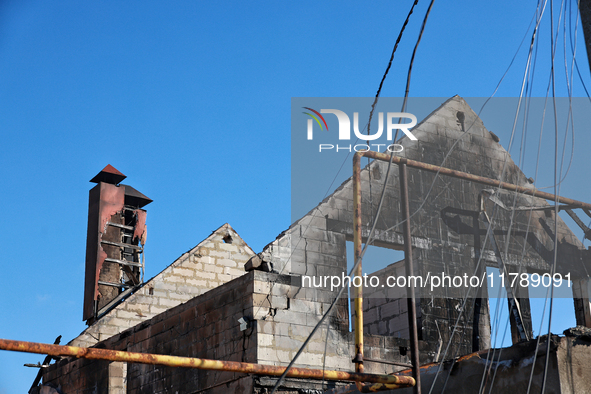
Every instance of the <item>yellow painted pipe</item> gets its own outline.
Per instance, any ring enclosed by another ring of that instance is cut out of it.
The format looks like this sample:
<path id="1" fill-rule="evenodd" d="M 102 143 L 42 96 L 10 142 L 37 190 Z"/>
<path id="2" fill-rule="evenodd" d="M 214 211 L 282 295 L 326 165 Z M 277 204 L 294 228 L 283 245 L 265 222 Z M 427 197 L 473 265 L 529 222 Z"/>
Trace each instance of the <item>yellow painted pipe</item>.
<path id="1" fill-rule="evenodd" d="M 161 365 L 169 366 L 246 373 L 273 376 L 279 376 L 285 371 L 286 367 L 229 361 L 225 361 L 155 354 L 129 352 L 105 349 L 74 347 L 4 339 L 0 339 L 0 350 L 4 350 L 43 354 L 55 356 L 66 356 L 89 359 Z M 412 387 L 415 383 L 414 378 L 407 376 L 366 374 L 362 373 L 304 368 L 290 368 L 286 377 L 323 380 L 354 381 L 395 385 L 402 387 Z"/>

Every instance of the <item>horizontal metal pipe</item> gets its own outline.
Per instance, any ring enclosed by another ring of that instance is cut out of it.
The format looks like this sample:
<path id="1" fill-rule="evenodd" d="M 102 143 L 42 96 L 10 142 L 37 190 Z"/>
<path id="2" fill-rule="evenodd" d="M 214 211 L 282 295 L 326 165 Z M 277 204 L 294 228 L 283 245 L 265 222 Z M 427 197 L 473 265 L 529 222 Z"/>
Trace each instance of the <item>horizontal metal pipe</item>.
<path id="1" fill-rule="evenodd" d="M 129 226 L 121 224 L 108 221 L 107 220 L 107 225 L 120 228 L 125 229 L 132 231 L 136 229 L 132 226 Z"/>
<path id="2" fill-rule="evenodd" d="M 96 282 L 100 285 L 104 285 L 114 287 L 119 287 L 128 288 L 133 286 L 121 283 L 115 283 L 103 281 L 98 280 L 100 281 Z"/>
<path id="3" fill-rule="evenodd" d="M 142 247 L 125 243 L 108 241 L 106 240 L 101 240 L 101 243 L 122 248 L 129 248 L 140 251 L 140 252 L 143 250 Z"/>
<path id="4" fill-rule="evenodd" d="M 404 158 L 394 156 L 391 161 L 396 164 L 405 163 L 407 166 L 431 172 L 437 173 L 471 181 L 478 183 L 501 188 L 507 190 L 529 195 L 570 205 L 574 207 L 591 210 L 591 204 L 552 194 L 540 191 L 532 187 L 531 188 L 521 186 L 463 172 Z M 379 152 L 367 151 L 363 152 L 359 151 L 354 156 L 367 157 L 383 161 L 390 161 L 391 155 Z"/>
<path id="5" fill-rule="evenodd" d="M 115 263 L 118 264 L 122 265 L 138 267 L 142 267 L 143 266 L 139 263 L 116 259 L 110 258 L 105 258 L 105 262 Z"/>
<path id="6" fill-rule="evenodd" d="M 4 339 L 0 339 L 0 350 L 4 350 L 44 354 L 55 356 L 67 356 L 90 359 L 149 364 L 212 370 L 235 372 L 273 376 L 279 376 L 285 371 L 286 367 L 230 361 L 223 361 L 195 358 L 121 351 L 105 349 L 74 347 Z M 375 383 L 379 383 L 401 387 L 412 387 L 416 382 L 411 376 L 382 375 L 304 368 L 291 368 L 286 376 L 294 378 L 336 380 Z"/>

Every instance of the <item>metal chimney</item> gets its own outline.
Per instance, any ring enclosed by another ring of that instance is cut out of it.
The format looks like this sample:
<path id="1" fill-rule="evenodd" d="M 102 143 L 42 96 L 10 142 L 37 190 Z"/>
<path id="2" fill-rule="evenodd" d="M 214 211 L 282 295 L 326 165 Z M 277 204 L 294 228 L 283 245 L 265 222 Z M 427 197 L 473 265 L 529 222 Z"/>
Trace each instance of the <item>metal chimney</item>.
<path id="1" fill-rule="evenodd" d="M 150 199 L 132 187 L 119 183 L 127 177 L 109 164 L 90 181 L 98 184 L 89 191 L 89 203 L 83 319 L 90 325 L 111 309 L 126 296 L 134 292 L 143 281 L 143 273 L 144 267 L 143 250 L 146 234 L 146 211 L 141 208 L 150 203 Z"/>

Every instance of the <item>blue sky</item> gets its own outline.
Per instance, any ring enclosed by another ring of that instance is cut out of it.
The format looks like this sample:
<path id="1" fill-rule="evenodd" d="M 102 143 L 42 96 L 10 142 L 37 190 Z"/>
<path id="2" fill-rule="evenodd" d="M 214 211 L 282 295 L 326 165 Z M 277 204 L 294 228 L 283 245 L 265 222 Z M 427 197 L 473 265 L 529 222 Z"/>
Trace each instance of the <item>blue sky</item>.
<path id="1" fill-rule="evenodd" d="M 147 207 L 149 232 L 146 249 L 146 279 L 153 276 L 224 223 L 228 221 L 257 253 L 290 225 L 290 105 L 292 97 L 373 97 L 387 64 L 395 39 L 412 2 L 223 2 L 181 1 L 172 3 L 144 1 L 52 2 L 6 0 L 0 3 L 0 160 L 2 223 L 0 230 L 1 269 L 0 280 L 0 337 L 51 343 L 60 334 L 67 342 L 85 328 L 81 318 L 89 180 L 109 162 L 128 177 L 125 181 L 155 201 Z M 414 97 L 489 97 L 507 68 L 534 15 L 536 2 L 436 1 L 414 64 L 410 94 Z M 409 59 L 428 3 L 422 0 L 415 10 L 382 91 L 382 96 L 403 96 Z M 38 371 L 21 366 L 42 360 L 43 356 L 0 352 L 0 394 L 26 392 Z M 589 190 L 585 147 L 590 139 L 579 132 L 572 169 L 560 194 L 580 200 L 588 200 Z M 549 4 L 542 24 L 533 96 L 545 96 L 550 66 Z M 511 97 L 519 96 L 529 37 L 496 95 Z M 577 57 L 584 82 L 591 87 L 583 36 L 579 28 Z M 556 61 L 558 95 L 566 96 L 561 40 Z M 506 148 L 511 130 L 495 130 Z M 575 75 L 574 96 L 586 95 Z M 544 142 L 547 158 L 553 156 L 552 142 Z M 554 16 L 556 25 L 561 4 L 555 3 Z M 538 144 L 534 135 L 527 144 Z"/>

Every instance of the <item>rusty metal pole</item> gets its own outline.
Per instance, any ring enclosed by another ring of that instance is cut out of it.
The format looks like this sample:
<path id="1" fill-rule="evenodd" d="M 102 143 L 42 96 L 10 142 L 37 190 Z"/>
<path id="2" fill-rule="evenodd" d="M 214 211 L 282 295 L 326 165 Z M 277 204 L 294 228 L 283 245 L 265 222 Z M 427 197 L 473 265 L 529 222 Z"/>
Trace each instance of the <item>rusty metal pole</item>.
<path id="1" fill-rule="evenodd" d="M 367 157 L 383 161 L 388 161 L 392 160 L 392 164 L 400 164 L 403 160 L 407 166 L 431 172 L 449 176 L 474 182 L 520 193 L 568 205 L 572 208 L 581 208 L 591 210 L 591 204 L 560 196 L 541 191 L 531 186 L 526 187 L 500 181 L 451 169 L 430 164 L 409 159 L 402 158 L 395 156 L 391 159 L 389 154 L 371 151 L 357 152 L 356 155 Z"/>
<path id="2" fill-rule="evenodd" d="M 54 345 L 40 343 L 0 339 L 0 350 L 4 350 L 43 354 L 55 356 L 65 356 L 99 360 L 118 361 L 176 367 L 181 367 L 211 370 L 237 372 L 251 374 L 274 376 L 281 376 L 287 367 L 240 362 L 213 360 L 196 358 L 122 351 L 104 349 Z M 305 368 L 291 368 L 286 377 L 309 379 L 326 380 L 358 381 L 384 385 L 388 388 L 396 388 L 409 387 L 415 384 L 413 377 L 407 376 L 369 374 Z"/>
<path id="3" fill-rule="evenodd" d="M 406 277 L 409 278 L 413 275 L 413 265 L 410 222 L 410 213 L 408 195 L 408 187 L 406 163 L 406 159 L 402 159 L 399 165 L 400 194 L 401 196 L 401 209 L 404 222 L 403 232 L 405 257 Z M 413 368 L 413 376 L 416 382 L 414 390 L 414 394 L 421 394 L 420 379 L 420 368 L 417 323 L 417 319 L 415 293 L 414 285 L 409 280 L 407 290 L 408 319 L 411 348 L 411 360 Z"/>
<path id="4" fill-rule="evenodd" d="M 356 263 L 360 258 L 362 250 L 362 242 L 361 229 L 362 225 L 361 210 L 361 196 L 360 173 L 360 165 L 361 155 L 355 155 L 353 159 L 353 193 L 354 221 L 353 225 L 354 229 L 354 262 Z M 354 287 L 354 309 L 355 313 L 354 328 L 355 342 L 356 352 L 354 360 L 356 367 L 356 372 L 361 373 L 364 371 L 363 360 L 363 299 L 363 290 L 361 286 L 359 287 Z M 353 276 L 362 276 L 362 264 L 360 260 L 357 269 L 353 272 Z"/>

